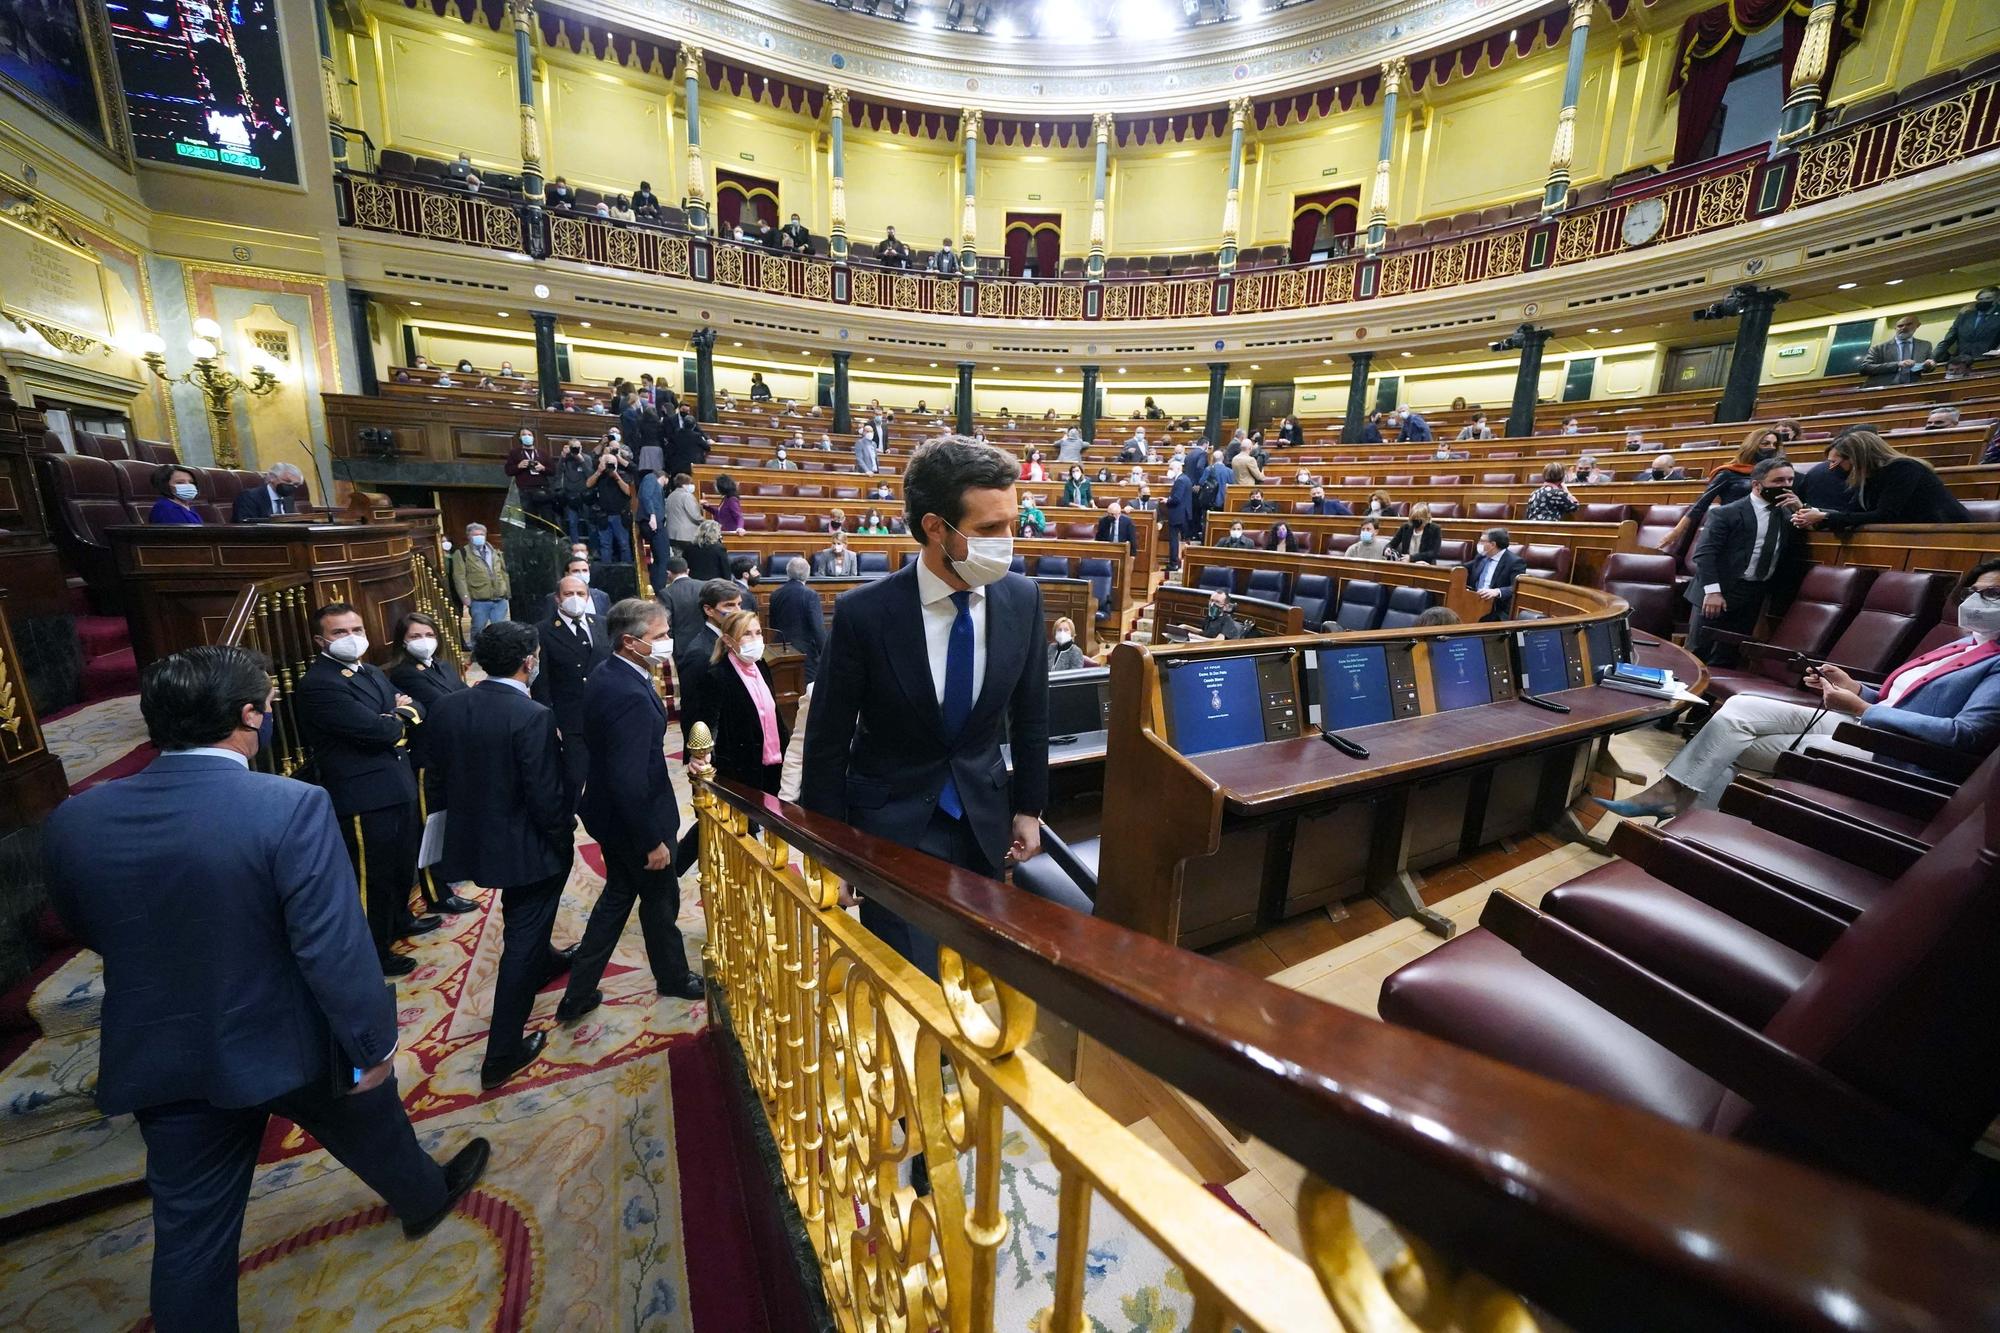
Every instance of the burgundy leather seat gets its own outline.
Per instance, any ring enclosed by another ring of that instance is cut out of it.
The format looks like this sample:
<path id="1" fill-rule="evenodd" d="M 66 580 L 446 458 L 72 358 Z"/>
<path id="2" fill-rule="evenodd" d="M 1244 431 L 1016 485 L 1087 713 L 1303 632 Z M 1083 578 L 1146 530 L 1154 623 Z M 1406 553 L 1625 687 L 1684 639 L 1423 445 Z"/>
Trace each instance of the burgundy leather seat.
<path id="1" fill-rule="evenodd" d="M 2000 969 L 1991 965 L 1991 941 L 2000 930 L 2000 824 L 1990 804 L 1979 817 L 1965 820 L 1897 880 L 1880 905 L 1834 939 L 1760 1030 L 1766 1042 L 1811 1065 L 1900 1120 L 1939 1135 L 1952 1150 L 1968 1149 L 2000 1110 L 2000 1036 L 1990 1017 L 2000 1003 Z M 1808 1145 L 1778 1106 L 1753 1107 L 1710 1073 L 1556 979 L 1491 932 L 1480 928 L 1448 942 L 1391 975 L 1383 985 L 1379 1005 L 1382 1017 L 1581 1088 L 1653 1111 L 1678 1123 L 1825 1161 L 1825 1151 Z M 1866 1162 L 1850 1154 L 1829 1163 L 1862 1174 L 1899 1164 L 1887 1142 Z M 1529 931 L 1558 937 L 1568 927 L 1547 918 L 1534 920 Z M 1667 1043 L 1680 1045 L 1670 1008 L 1660 1033 Z M 1777 1056 L 1751 1051 L 1744 1056 L 1774 1070 Z"/>
<path id="2" fill-rule="evenodd" d="M 1763 651 L 1757 659 L 1738 669 L 1712 669 L 1706 695 L 1718 704 L 1737 693 L 1765 693 L 1765 687 L 1793 688 L 1799 678 L 1789 665 L 1789 652 L 1824 660 L 1832 644 L 1859 610 L 1876 575 L 1876 570 L 1852 566 L 1815 565 L 1808 570 L 1794 599 L 1764 643 L 1778 652 Z"/>
<path id="3" fill-rule="evenodd" d="M 1574 522 L 1619 523 L 1624 521 L 1627 516 L 1628 506 L 1621 504 L 1597 503 L 1584 503 L 1579 506 L 1573 517 Z"/>
<path id="4" fill-rule="evenodd" d="M 135 439 L 132 443 L 136 456 L 156 464 L 178 462 L 178 454 L 174 446 L 167 442 Z"/>
<path id="5" fill-rule="evenodd" d="M 1631 607 L 1630 623 L 1633 628 L 1664 638 L 1670 637 L 1674 628 L 1677 599 L 1674 559 L 1668 555 L 1625 552 L 1615 552 L 1607 560 L 1602 577 L 1601 590 L 1625 600 Z"/>
<path id="6" fill-rule="evenodd" d="M 1483 473 L 1480 479 L 1483 485 L 1511 485 L 1518 484 L 1518 473 Z"/>
<path id="7" fill-rule="evenodd" d="M 135 452 L 128 442 L 120 437 L 85 431 L 76 431 L 73 436 L 73 444 L 77 453 L 110 461 L 135 458 Z"/>
<path id="8" fill-rule="evenodd" d="M 1936 623 L 1957 577 L 1937 572 L 1883 571 L 1875 576 L 1860 607 L 1824 653 L 1825 660 L 1872 678 L 1884 676 L 1912 656 L 1910 646 Z M 1791 683 L 1797 675 L 1781 662 L 1760 661 L 1744 669 L 1712 669 L 1709 696 L 1718 703 L 1740 692 L 1816 705 L 1819 695 Z"/>
<path id="9" fill-rule="evenodd" d="M 37 456 L 55 543 L 68 562 L 83 576 L 98 611 L 110 611 L 118 606 L 116 569 L 105 529 L 133 521 L 125 505 L 120 481 L 111 462 L 88 454 L 48 453 Z"/>
<path id="10" fill-rule="evenodd" d="M 1639 515 L 1639 524 L 1636 539 L 1639 546 L 1648 550 L 1657 550 L 1677 523 L 1685 516 L 1688 506 L 1676 504 L 1664 505 L 1657 504 L 1646 507 Z"/>
<path id="11" fill-rule="evenodd" d="M 1476 502 L 1471 505 L 1470 518 L 1474 520 L 1497 521 L 1508 520 L 1511 516 L 1511 506 L 1504 502 Z"/>
<path id="12" fill-rule="evenodd" d="M 1525 573 L 1559 582 L 1568 582 L 1573 569 L 1574 553 L 1567 545 L 1525 543 L 1516 545 L 1515 550 L 1526 563 Z"/>
<path id="13" fill-rule="evenodd" d="M 1460 504 L 1456 502 L 1430 502 L 1431 516 L 1436 519 L 1455 519 L 1460 517 Z"/>

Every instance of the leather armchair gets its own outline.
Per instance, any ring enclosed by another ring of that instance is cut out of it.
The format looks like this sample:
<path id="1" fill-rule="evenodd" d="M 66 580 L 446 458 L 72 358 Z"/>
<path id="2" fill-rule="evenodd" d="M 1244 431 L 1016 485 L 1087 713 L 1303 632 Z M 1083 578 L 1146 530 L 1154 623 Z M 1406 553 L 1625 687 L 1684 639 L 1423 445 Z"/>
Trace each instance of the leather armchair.
<path id="1" fill-rule="evenodd" d="M 1664 639 L 1672 635 L 1677 607 L 1682 604 L 1677 597 L 1674 560 L 1663 554 L 1619 552 L 1609 556 L 1604 567 L 1601 590 L 1624 599 L 1631 608 L 1630 623 L 1633 628 Z"/>
<path id="2" fill-rule="evenodd" d="M 1886 570 L 1874 576 L 1859 607 L 1824 652 L 1823 658 L 1868 680 L 1878 680 L 1910 657 L 1910 645 L 1935 625 L 1957 577 L 1949 574 Z M 1744 644 L 1745 665 L 1742 669 L 1712 668 L 1709 697 L 1719 703 L 1738 693 L 1750 693 L 1814 705 L 1819 695 L 1796 684 L 1798 676 L 1786 657 L 1765 650 L 1763 645 Z"/>

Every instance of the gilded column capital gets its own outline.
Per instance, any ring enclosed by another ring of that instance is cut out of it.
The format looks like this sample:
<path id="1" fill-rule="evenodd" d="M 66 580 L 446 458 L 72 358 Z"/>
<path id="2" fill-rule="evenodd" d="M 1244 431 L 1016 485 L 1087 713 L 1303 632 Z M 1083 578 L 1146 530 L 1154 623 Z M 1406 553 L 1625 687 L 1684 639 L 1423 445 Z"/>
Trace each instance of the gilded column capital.
<path id="1" fill-rule="evenodd" d="M 531 170 L 539 170 L 542 154 L 538 119 L 532 103 L 521 103 L 519 107 L 521 157 L 525 167 Z"/>
<path id="2" fill-rule="evenodd" d="M 1112 134 L 1114 125 L 1114 115 L 1109 112 L 1098 112 L 1093 115 L 1092 122 L 1094 137 L 1098 142 L 1107 142 Z"/>
<path id="3" fill-rule="evenodd" d="M 1809 11 L 1807 24 L 1793 68 L 1792 89 L 1815 88 L 1822 82 L 1827 71 L 1832 29 L 1836 5 L 1816 0 Z"/>
<path id="4" fill-rule="evenodd" d="M 849 97 L 848 89 L 838 85 L 828 85 L 826 91 L 829 116 L 834 119 L 844 119 Z"/>
<path id="5" fill-rule="evenodd" d="M 1595 0 L 1570 0 L 1570 23 L 1573 28 L 1587 27 L 1592 23 Z"/>
<path id="6" fill-rule="evenodd" d="M 704 54 L 700 47 L 685 43 L 680 50 L 680 76 L 684 79 L 699 76 L 703 68 Z"/>
<path id="7" fill-rule="evenodd" d="M 962 108 L 961 113 L 961 138 L 977 136 L 983 130 L 983 111 L 978 108 Z"/>
<path id="8" fill-rule="evenodd" d="M 1562 107 L 1559 112 L 1550 163 L 1550 179 L 1567 179 L 1572 165 L 1574 146 L 1574 128 L 1577 112 L 1575 105 Z"/>
<path id="9" fill-rule="evenodd" d="M 1407 63 L 1405 58 L 1398 56 L 1384 62 L 1381 68 L 1382 92 L 1383 96 L 1393 96 L 1399 93 L 1401 86 L 1407 75 Z"/>
<path id="10" fill-rule="evenodd" d="M 518 32 L 526 33 L 531 31 L 535 20 L 536 0 L 508 0 L 508 6 L 511 13 L 514 27 Z"/>
<path id="11" fill-rule="evenodd" d="M 1247 96 L 1241 96 L 1231 100 L 1229 107 L 1232 130 L 1243 130 L 1250 115 L 1254 100 Z"/>

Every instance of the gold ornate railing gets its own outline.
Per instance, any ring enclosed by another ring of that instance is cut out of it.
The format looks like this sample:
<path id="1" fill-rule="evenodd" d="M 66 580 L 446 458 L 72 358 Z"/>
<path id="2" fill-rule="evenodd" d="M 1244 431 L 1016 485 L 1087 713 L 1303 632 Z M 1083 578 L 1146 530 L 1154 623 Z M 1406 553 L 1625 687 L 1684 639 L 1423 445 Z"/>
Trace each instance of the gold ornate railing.
<path id="1" fill-rule="evenodd" d="M 1187 1177 L 1022 1048 L 1035 1029 L 1035 1004 L 944 948 L 940 985 L 928 979 L 838 907 L 838 881 L 809 855 L 792 865 L 792 851 L 772 829 L 751 833 L 748 816 L 701 782 L 693 798 L 700 823 L 708 969 L 727 997 L 727 1011 L 777 1147 L 786 1183 L 819 1261 L 827 1299 L 842 1329 L 994 1330 L 998 1257 L 1009 1232 L 1001 1201 L 1002 1125 L 1012 1121 L 1045 1144 L 1061 1178 L 1053 1292 L 1043 1328 L 1081 1330 L 1092 1200 L 1101 1198 L 1146 1236 L 1185 1275 L 1194 1305 L 1193 1328 L 1303 1333 L 1344 1327 L 1307 1266 Z M 920 1154 L 929 1170 L 930 1191 L 920 1198 L 900 1176 L 906 1161 Z M 1314 1209 L 1336 1228 L 1334 1205 L 1315 1194 Z"/>
<path id="2" fill-rule="evenodd" d="M 265 580 L 246 586 L 238 595 L 225 618 L 217 643 L 246 647 L 261 653 L 269 660 L 277 693 L 272 744 L 260 751 L 255 764 L 261 770 L 292 777 L 307 765 L 309 754 L 295 711 L 294 692 L 315 654 L 312 640 L 310 592 L 304 579 L 298 578 Z"/>
<path id="3" fill-rule="evenodd" d="M 412 564 L 415 610 L 431 617 L 439 626 L 451 631 L 440 635 L 441 644 L 462 678 L 469 661 L 458 628 L 458 618 L 445 588 L 442 572 L 434 568 L 425 551 L 417 550 L 412 553 Z"/>

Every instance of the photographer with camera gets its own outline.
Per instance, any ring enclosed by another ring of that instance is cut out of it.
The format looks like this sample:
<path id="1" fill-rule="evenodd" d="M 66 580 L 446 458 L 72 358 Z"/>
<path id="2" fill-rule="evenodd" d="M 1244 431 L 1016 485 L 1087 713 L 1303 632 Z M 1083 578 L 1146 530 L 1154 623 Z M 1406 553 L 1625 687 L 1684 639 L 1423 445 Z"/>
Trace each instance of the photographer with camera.
<path id="1" fill-rule="evenodd" d="M 589 484 L 592 478 L 594 465 L 580 441 L 570 440 L 564 444 L 557 459 L 549 485 L 554 496 L 563 531 L 571 543 L 588 540 L 594 527 L 589 507 Z"/>
<path id="2" fill-rule="evenodd" d="M 595 468 L 589 480 L 590 507 L 594 517 L 596 531 L 592 542 L 595 558 L 602 562 L 625 563 L 632 560 L 630 517 L 633 488 L 630 451 L 620 442 L 608 439 L 599 446 Z"/>

